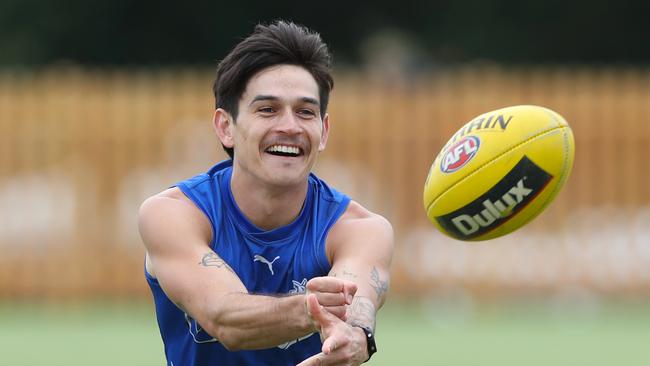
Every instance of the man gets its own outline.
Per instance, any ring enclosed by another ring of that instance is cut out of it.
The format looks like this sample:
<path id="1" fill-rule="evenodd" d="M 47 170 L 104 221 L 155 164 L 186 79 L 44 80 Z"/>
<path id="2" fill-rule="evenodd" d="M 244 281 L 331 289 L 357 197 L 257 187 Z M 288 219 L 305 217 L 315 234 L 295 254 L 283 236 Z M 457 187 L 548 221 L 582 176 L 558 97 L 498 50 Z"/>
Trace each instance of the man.
<path id="1" fill-rule="evenodd" d="M 393 246 L 392 227 L 385 219 L 331 188 L 310 172 L 320 151 L 326 147 L 330 123 L 326 110 L 333 83 L 330 73 L 330 54 L 319 35 L 295 24 L 280 21 L 267 26 L 258 25 L 253 34 L 237 45 L 218 66 L 214 88 L 216 104 L 213 124 L 217 135 L 231 159 L 218 164 L 205 173 L 184 181 L 146 200 L 140 209 L 139 226 L 146 249 L 146 276 L 154 297 L 158 321 L 169 365 L 358 365 L 368 360 L 374 351 L 375 311 L 381 307 L 387 294 Z"/>

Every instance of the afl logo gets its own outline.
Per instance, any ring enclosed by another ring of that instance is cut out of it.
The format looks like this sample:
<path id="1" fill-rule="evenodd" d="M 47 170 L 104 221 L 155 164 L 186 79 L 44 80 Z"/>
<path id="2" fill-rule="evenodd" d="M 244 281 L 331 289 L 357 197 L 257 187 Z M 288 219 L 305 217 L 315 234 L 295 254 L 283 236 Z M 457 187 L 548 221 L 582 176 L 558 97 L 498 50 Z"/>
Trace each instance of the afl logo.
<path id="1" fill-rule="evenodd" d="M 441 171 L 445 173 L 451 173 L 457 171 L 469 162 L 477 153 L 481 142 L 477 136 L 466 136 L 450 146 L 441 159 Z"/>

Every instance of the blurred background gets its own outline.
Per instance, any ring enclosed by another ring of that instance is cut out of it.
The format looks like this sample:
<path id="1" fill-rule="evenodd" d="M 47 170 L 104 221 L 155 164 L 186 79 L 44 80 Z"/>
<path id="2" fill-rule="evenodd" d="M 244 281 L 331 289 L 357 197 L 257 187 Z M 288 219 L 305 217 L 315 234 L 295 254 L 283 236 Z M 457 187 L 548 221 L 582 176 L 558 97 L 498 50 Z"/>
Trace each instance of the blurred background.
<path id="1" fill-rule="evenodd" d="M 302 23 L 321 33 L 335 55 L 335 87 L 330 108 L 332 126 L 328 149 L 322 154 L 315 171 L 333 185 L 391 220 L 396 230 L 396 249 L 390 298 L 379 316 L 377 365 L 648 365 L 650 333 L 650 126 L 647 119 L 650 114 L 650 3 L 643 1 L 473 0 L 342 2 L 313 3 L 253 1 L 237 5 L 204 0 L 188 2 L 157 1 L 1 0 L 0 5 L 0 360 L 7 365 L 161 365 L 165 363 L 151 297 L 143 275 L 143 249 L 136 227 L 137 208 L 145 198 L 183 179 L 202 172 L 225 156 L 212 131 L 213 99 L 211 89 L 216 63 L 258 23 L 280 18 Z M 576 157 L 572 177 L 551 206 L 532 223 L 507 237 L 471 245 L 444 237 L 427 222 L 420 195 L 430 163 L 453 132 L 479 113 L 515 104 L 538 104 L 556 110 L 570 122 L 576 137 Z"/>

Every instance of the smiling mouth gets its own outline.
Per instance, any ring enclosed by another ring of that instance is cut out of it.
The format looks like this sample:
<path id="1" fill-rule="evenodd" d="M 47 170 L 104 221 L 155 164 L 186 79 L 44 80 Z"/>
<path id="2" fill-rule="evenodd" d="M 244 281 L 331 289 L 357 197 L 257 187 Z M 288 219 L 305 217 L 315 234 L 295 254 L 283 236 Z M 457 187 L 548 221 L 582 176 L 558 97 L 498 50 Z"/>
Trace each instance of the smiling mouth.
<path id="1" fill-rule="evenodd" d="M 295 157 L 303 155 L 303 151 L 300 147 L 285 145 L 272 145 L 265 150 L 265 152 L 275 156 L 290 157 Z"/>

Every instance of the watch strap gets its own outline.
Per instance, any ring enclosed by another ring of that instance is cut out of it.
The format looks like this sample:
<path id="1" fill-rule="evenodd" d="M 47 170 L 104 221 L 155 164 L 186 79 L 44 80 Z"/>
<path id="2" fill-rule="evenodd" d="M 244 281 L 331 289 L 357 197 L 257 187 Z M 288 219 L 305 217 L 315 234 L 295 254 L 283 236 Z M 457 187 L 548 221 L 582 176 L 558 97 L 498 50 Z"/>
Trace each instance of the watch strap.
<path id="1" fill-rule="evenodd" d="M 377 352 L 376 342 L 375 341 L 374 332 L 369 328 L 364 326 L 358 325 L 354 325 L 357 327 L 363 330 L 364 333 L 366 338 L 367 344 L 367 348 L 368 358 L 364 363 L 370 360 L 371 356 L 375 353 Z"/>

